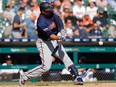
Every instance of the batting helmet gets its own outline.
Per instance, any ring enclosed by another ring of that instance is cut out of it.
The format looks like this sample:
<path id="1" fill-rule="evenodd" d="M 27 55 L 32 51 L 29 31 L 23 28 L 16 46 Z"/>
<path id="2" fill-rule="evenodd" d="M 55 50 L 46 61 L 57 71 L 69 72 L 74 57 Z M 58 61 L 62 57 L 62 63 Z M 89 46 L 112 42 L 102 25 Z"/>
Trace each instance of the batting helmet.
<path id="1" fill-rule="evenodd" d="M 46 2 L 44 2 L 40 4 L 40 11 L 44 11 L 49 12 L 47 11 L 52 11 L 52 7 L 51 7 L 50 3 Z"/>

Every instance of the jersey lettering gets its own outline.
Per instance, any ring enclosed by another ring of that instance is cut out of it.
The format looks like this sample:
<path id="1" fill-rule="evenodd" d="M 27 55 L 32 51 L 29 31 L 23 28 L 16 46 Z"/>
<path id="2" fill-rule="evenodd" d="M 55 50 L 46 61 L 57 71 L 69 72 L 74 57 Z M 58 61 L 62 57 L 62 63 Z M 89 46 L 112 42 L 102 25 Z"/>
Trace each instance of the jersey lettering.
<path id="1" fill-rule="evenodd" d="M 45 28 L 44 30 L 45 32 L 49 31 L 49 28 Z"/>
<path id="2" fill-rule="evenodd" d="M 52 24 L 51 24 L 47 27 L 52 30 L 52 29 L 56 28 L 56 25 L 53 21 Z"/>

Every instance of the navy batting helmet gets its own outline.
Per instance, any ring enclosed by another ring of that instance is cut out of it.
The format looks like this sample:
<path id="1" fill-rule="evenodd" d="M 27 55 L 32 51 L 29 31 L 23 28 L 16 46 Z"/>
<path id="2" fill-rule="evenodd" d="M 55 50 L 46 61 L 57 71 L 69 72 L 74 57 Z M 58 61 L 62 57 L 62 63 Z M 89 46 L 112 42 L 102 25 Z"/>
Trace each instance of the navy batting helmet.
<path id="1" fill-rule="evenodd" d="M 40 11 L 52 11 L 52 7 L 51 7 L 50 3 L 46 2 L 42 2 L 40 5 Z"/>

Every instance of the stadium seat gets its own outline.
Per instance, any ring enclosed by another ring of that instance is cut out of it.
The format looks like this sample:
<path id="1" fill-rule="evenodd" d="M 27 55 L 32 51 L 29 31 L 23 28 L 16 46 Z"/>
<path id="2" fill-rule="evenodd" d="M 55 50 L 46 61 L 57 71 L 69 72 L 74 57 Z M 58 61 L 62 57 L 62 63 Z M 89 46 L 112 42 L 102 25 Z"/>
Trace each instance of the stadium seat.
<path id="1" fill-rule="evenodd" d="M 2 0 L 2 8 L 4 11 L 6 4 L 7 6 L 7 1 L 9 0 Z"/>
<path id="2" fill-rule="evenodd" d="M 8 20 L 4 18 L 0 18 L 0 38 L 4 36 L 4 32 L 6 28 L 9 24 L 9 20 Z"/>
<path id="3" fill-rule="evenodd" d="M 110 19 L 114 19 L 116 22 L 116 11 L 111 7 L 107 7 L 107 11 Z"/>
<path id="4" fill-rule="evenodd" d="M 111 6 L 107 6 L 107 11 L 113 11 L 114 10 Z"/>
<path id="5" fill-rule="evenodd" d="M 98 6 L 98 10 L 103 10 L 104 12 L 104 8 L 100 6 Z"/>
<path id="6" fill-rule="evenodd" d="M 88 0 L 84 0 L 84 5 L 86 8 L 89 4 Z"/>

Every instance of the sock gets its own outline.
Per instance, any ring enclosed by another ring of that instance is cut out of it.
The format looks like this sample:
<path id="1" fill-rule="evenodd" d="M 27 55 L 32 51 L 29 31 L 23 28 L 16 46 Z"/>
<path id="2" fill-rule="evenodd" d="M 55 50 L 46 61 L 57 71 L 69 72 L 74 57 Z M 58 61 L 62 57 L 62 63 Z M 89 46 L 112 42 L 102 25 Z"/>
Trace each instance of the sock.
<path id="1" fill-rule="evenodd" d="M 68 69 L 71 74 L 74 78 L 75 79 L 78 75 L 79 77 L 76 67 L 73 65 L 72 65 L 68 67 Z"/>

